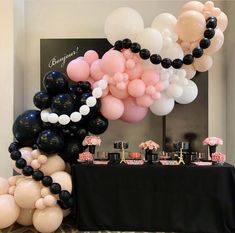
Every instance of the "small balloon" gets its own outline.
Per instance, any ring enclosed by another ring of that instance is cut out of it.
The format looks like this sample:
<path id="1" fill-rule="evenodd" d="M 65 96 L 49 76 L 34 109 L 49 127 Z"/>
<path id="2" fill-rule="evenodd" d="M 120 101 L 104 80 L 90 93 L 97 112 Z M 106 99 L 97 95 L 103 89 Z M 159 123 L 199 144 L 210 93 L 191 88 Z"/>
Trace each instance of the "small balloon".
<path id="1" fill-rule="evenodd" d="M 51 108 L 52 112 L 57 114 L 59 115 L 66 114 L 68 115 L 72 113 L 74 109 L 74 101 L 70 95 L 68 94 L 61 94 L 54 96 L 51 103 Z"/>
<path id="2" fill-rule="evenodd" d="M 37 92 L 34 96 L 33 101 L 35 106 L 40 109 L 45 109 L 49 107 L 51 102 L 51 97 L 47 92 L 43 91 L 41 91 Z"/>
<path id="3" fill-rule="evenodd" d="M 195 60 L 193 65 L 195 69 L 196 70 L 200 72 L 204 72 L 208 70 L 212 67 L 213 63 L 213 61 L 211 57 L 212 56 L 206 55 L 204 55 L 200 58 Z"/>
<path id="4" fill-rule="evenodd" d="M 53 182 L 59 183 L 61 186 L 62 190 L 68 190 L 66 191 L 71 192 L 72 190 L 72 182 L 71 175 L 68 173 L 64 171 L 60 171 L 53 173 L 51 176 L 53 180 Z"/>
<path id="5" fill-rule="evenodd" d="M 84 60 L 90 65 L 95 61 L 98 59 L 99 59 L 99 57 L 98 53 L 94 50 L 89 50 L 85 52 L 84 56 Z"/>
<path id="6" fill-rule="evenodd" d="M 16 222 L 21 225 L 24 226 L 30 226 L 34 223 L 33 222 L 32 220 L 35 209 L 22 209 L 21 207 L 19 216 L 16 221 Z"/>

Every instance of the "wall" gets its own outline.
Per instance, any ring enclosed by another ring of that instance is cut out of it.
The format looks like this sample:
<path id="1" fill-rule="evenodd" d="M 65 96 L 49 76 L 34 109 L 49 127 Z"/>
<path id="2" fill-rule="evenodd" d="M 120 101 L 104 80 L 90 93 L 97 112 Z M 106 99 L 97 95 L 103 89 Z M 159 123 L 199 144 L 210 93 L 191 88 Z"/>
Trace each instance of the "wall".
<path id="1" fill-rule="evenodd" d="M 5 32 L 1 37 L 1 54 L 6 55 L 1 66 L 1 84 L 7 86 L 3 91 L 0 99 L 4 96 L 4 101 L 0 100 L 1 110 L 1 129 L 5 129 L 0 131 L 0 149 L 1 155 L 7 154 L 7 145 L 12 138 L 11 129 L 13 114 L 13 110 L 16 115 L 26 109 L 32 108 L 32 98 L 35 92 L 39 90 L 40 84 L 39 57 L 40 59 L 39 48 L 40 38 L 49 38 L 104 37 L 103 26 L 107 15 L 114 9 L 121 6 L 127 6 L 135 8 L 140 12 L 144 19 L 146 26 L 151 24 L 151 22 L 156 15 L 163 12 L 168 12 L 178 16 L 181 5 L 187 1 L 182 0 L 172 1 L 133 0 L 129 1 L 117 0 L 33 0 L 15 0 L 13 5 L 17 8 L 14 14 L 16 20 L 14 37 L 15 41 L 15 49 L 13 49 L 13 39 L 12 35 L 13 21 L 12 0 L 0 0 L 1 5 L 0 9 L 0 23 Z M 224 71 L 223 64 L 224 58 L 222 50 L 221 54 L 217 54 L 214 60 L 214 65 L 209 74 L 209 109 L 210 113 L 209 118 L 209 131 L 210 135 L 216 135 L 226 139 L 226 95 L 226 81 L 224 81 Z M 229 92 L 228 101 L 229 113 L 227 118 L 230 122 L 235 111 L 230 100 L 233 96 L 232 86 L 228 83 L 228 94 Z M 0 156 L 0 166 L 5 168 L 0 175 L 9 176 L 11 167 L 9 161 Z M 232 18 L 234 18 L 231 6 L 235 6 L 234 2 L 225 2 L 229 5 L 227 14 Z M 228 153 L 233 152 L 232 147 L 232 139 L 228 138 Z M 14 77 L 18 77 L 17 84 L 15 91 L 13 88 Z M 233 136 L 232 131 L 233 127 L 229 125 L 228 136 Z M 217 5 L 225 6 L 224 1 L 219 1 Z M 232 70 L 229 79 L 233 85 L 232 74 Z M 13 107 L 13 99 L 15 93 L 15 104 L 16 108 Z M 15 51 L 15 64 L 13 60 L 13 51 Z M 20 99 L 24 91 L 24 102 Z M 8 116 L 2 114 L 2 112 L 9 112 Z M 4 94 L 9 97 L 6 101 Z M 232 34 L 232 29 L 227 32 Z M 234 160 L 229 157 L 229 162 Z M 222 150 L 226 151 L 225 145 Z M 14 76 L 12 72 L 14 70 Z M 229 34 L 226 39 L 230 36 Z"/>

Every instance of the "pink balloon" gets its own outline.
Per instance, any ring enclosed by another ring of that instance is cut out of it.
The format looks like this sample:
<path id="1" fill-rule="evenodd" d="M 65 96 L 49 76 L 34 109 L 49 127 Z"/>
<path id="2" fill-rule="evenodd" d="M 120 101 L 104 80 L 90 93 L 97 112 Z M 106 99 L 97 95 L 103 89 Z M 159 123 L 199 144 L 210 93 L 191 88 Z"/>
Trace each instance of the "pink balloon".
<path id="1" fill-rule="evenodd" d="M 141 77 L 141 76 L 143 72 L 143 70 L 140 64 L 138 63 L 137 62 L 134 68 L 135 69 L 126 69 L 126 71 L 125 71 L 128 75 L 130 80 L 136 79 Z"/>
<path id="2" fill-rule="evenodd" d="M 128 91 L 127 90 L 127 86 L 126 88 L 122 90 L 118 89 L 115 85 L 110 85 L 110 92 L 113 96 L 118 98 L 119 99 L 124 99 L 128 97 L 129 95 Z"/>
<path id="3" fill-rule="evenodd" d="M 54 206 L 52 207 L 48 207 L 42 210 L 35 210 L 33 217 L 33 224 L 37 231 L 45 233 L 48 233 L 56 231 L 60 226 L 62 223 L 63 217 L 63 213 L 60 207 L 58 206 Z"/>
<path id="4" fill-rule="evenodd" d="M 125 68 L 125 59 L 122 53 L 118 51 L 114 50 L 110 50 L 104 54 L 101 60 L 101 69 L 104 73 L 112 76 L 113 75 L 116 73 L 120 73 L 124 72 Z"/>
<path id="5" fill-rule="evenodd" d="M 198 71 L 200 72 L 204 72 L 208 70 L 212 67 L 213 63 L 213 61 L 211 57 L 212 56 L 207 55 L 203 55 L 201 58 L 197 59 L 196 58 L 193 64 L 194 68 Z"/>
<path id="6" fill-rule="evenodd" d="M 130 123 L 135 123 L 140 121 L 144 119 L 148 112 L 148 108 L 142 107 L 137 105 L 135 99 L 131 97 L 129 97 L 123 101 L 124 105 L 124 112 L 122 116 L 121 115 L 121 120 Z"/>
<path id="7" fill-rule="evenodd" d="M 82 59 L 75 59 L 70 62 L 67 67 L 67 73 L 70 79 L 76 82 L 80 81 L 84 81 L 88 79 L 90 71 L 89 64 L 85 61 Z"/>
<path id="8" fill-rule="evenodd" d="M 5 194 L 9 193 L 8 192 L 9 186 L 8 180 L 4 179 L 5 178 L 0 177 L 0 195 Z"/>
<path id="9" fill-rule="evenodd" d="M 216 29 L 215 32 L 215 36 L 211 39 L 211 43 L 209 47 L 210 48 L 208 48 L 204 50 L 205 54 L 211 55 L 218 51 L 222 46 L 224 42 L 224 36 L 223 32 L 219 29 Z"/>
<path id="10" fill-rule="evenodd" d="M 188 2 L 182 6 L 181 11 L 184 12 L 189 10 L 193 10 L 201 12 L 203 12 L 204 4 L 200 3 L 202 2 L 196 1 L 191 1 L 189 2 Z"/>
<path id="11" fill-rule="evenodd" d="M 13 224 L 16 220 L 18 217 L 20 213 L 20 209 L 17 205 L 13 196 L 6 194 L 2 195 L 0 195 L 0 229 L 6 228 Z"/>
<path id="12" fill-rule="evenodd" d="M 128 49 L 127 49 L 123 51 L 122 52 L 122 53 L 126 59 L 130 59 L 133 58 L 134 54 Z"/>
<path id="13" fill-rule="evenodd" d="M 18 206 L 22 208 L 29 209 L 35 208 L 35 204 L 37 200 L 41 197 L 41 188 L 40 183 L 33 180 L 34 179 L 29 178 L 22 181 L 17 185 L 14 194 L 15 200 Z"/>
<path id="14" fill-rule="evenodd" d="M 107 88 L 103 90 L 102 95 L 102 97 L 104 97 L 108 95 L 109 93 L 109 87 L 107 87 Z"/>
<path id="15" fill-rule="evenodd" d="M 84 59 L 90 66 L 94 61 L 99 59 L 99 57 L 98 53 L 94 50 L 88 50 L 84 55 Z"/>
<path id="16" fill-rule="evenodd" d="M 158 82 L 160 77 L 159 76 L 159 71 L 155 70 L 147 70 L 142 74 L 141 78 L 147 86 L 148 85 L 154 85 Z"/>
<path id="17" fill-rule="evenodd" d="M 95 61 L 92 63 L 92 64 L 90 68 L 90 72 L 93 79 L 97 81 L 101 79 L 102 78 L 104 74 L 102 70 L 101 69 L 100 62 L 101 60 L 99 59 Z"/>
<path id="18" fill-rule="evenodd" d="M 110 95 L 107 95 L 107 96 L 101 99 L 101 108 L 100 110 L 103 115 L 108 119 L 111 120 L 115 120 L 119 119 L 122 115 L 124 111 L 124 105 L 122 101 L 121 100 Z"/>
<path id="19" fill-rule="evenodd" d="M 136 101 L 137 105 L 141 106 L 142 107 L 147 107 L 147 108 L 151 106 L 152 105 L 154 101 L 151 97 L 152 96 L 146 95 L 136 98 Z"/>
<path id="20" fill-rule="evenodd" d="M 155 85 L 156 91 L 161 92 L 165 89 L 165 85 L 163 81 L 160 81 Z"/>
<path id="21" fill-rule="evenodd" d="M 128 59 L 126 62 L 126 68 L 129 69 L 134 69 L 135 67 L 135 61 L 132 59 Z"/>
<path id="22" fill-rule="evenodd" d="M 156 92 L 156 88 L 154 86 L 150 85 L 151 86 L 146 87 L 146 94 L 151 95 L 152 95 Z"/>
<path id="23" fill-rule="evenodd" d="M 138 79 L 134 79 L 136 80 L 132 80 L 129 84 L 128 87 L 128 91 L 131 96 L 135 97 L 139 97 L 144 95 L 145 91 L 145 84 L 142 80 Z"/>

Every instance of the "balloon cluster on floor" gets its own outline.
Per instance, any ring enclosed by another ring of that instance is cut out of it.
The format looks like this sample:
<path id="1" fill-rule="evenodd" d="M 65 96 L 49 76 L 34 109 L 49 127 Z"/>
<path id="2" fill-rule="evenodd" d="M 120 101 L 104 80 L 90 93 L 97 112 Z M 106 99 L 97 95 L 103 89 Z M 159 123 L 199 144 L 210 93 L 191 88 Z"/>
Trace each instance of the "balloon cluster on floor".
<path id="1" fill-rule="evenodd" d="M 102 96 L 101 101 L 102 105 L 101 110 L 102 114 L 109 120 L 115 120 L 120 119 L 126 122 L 134 123 L 143 120 L 149 109 L 156 115 L 162 116 L 170 113 L 173 109 L 176 102 L 182 104 L 187 104 L 195 100 L 198 94 L 198 89 L 196 84 L 191 80 L 195 75 L 197 71 L 204 72 L 210 69 L 213 63 L 211 55 L 218 51 L 222 47 L 224 40 L 223 31 L 226 29 L 228 21 L 226 15 L 210 1 L 203 3 L 195 1 L 191 1 L 183 5 L 181 12 L 177 20 L 172 14 L 164 13 L 156 16 L 150 27 L 144 29 L 144 23 L 142 18 L 136 10 L 126 7 L 122 7 L 115 10 L 107 17 L 105 24 L 105 31 L 108 41 L 115 47 L 108 51 L 99 59 L 98 54 L 92 50 L 87 51 L 84 55 L 70 62 L 67 68 L 68 77 L 75 81 L 87 80 L 92 83 L 93 87 L 96 87 L 99 80 L 104 80 L 107 84 Z"/>
<path id="2" fill-rule="evenodd" d="M 41 110 L 28 110 L 19 115 L 16 119 L 13 126 L 13 133 L 16 141 L 11 144 L 8 149 L 12 160 L 14 161 L 13 168 L 19 175 L 11 177 L 7 180 L 0 177 L 0 229 L 7 227 L 15 222 L 25 226 L 33 225 L 40 232 L 53 232 L 61 225 L 63 218 L 69 214 L 74 202 L 72 195 L 72 180 L 69 172 L 70 168 L 69 165 L 75 163 L 79 157 L 79 153 L 83 152 L 86 148 L 82 144 L 83 140 L 89 133 L 96 134 L 101 134 L 108 128 L 108 121 L 100 112 L 100 102 L 99 98 L 102 94 L 102 88 L 92 89 L 90 83 L 86 81 L 80 81 L 75 84 L 69 85 L 67 77 L 62 73 L 55 71 L 51 71 L 45 75 L 43 82 L 45 91 L 41 91 L 35 94 L 33 101 L 35 106 Z"/>

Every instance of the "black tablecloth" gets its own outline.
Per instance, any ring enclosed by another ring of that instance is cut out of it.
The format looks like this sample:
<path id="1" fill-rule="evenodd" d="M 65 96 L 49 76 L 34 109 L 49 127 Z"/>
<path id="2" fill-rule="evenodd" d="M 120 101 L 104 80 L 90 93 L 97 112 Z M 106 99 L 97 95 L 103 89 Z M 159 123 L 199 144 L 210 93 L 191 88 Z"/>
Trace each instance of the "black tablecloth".
<path id="1" fill-rule="evenodd" d="M 235 232 L 235 171 L 234 167 L 228 164 L 221 166 L 172 166 L 150 165 L 139 166 L 117 165 L 85 165 L 77 164 L 72 168 L 74 187 L 74 192 L 76 199 L 76 223 L 79 230 L 90 231 L 102 230 L 133 231 L 169 231 L 191 233 L 201 232 L 202 233 L 227 233 Z"/>

